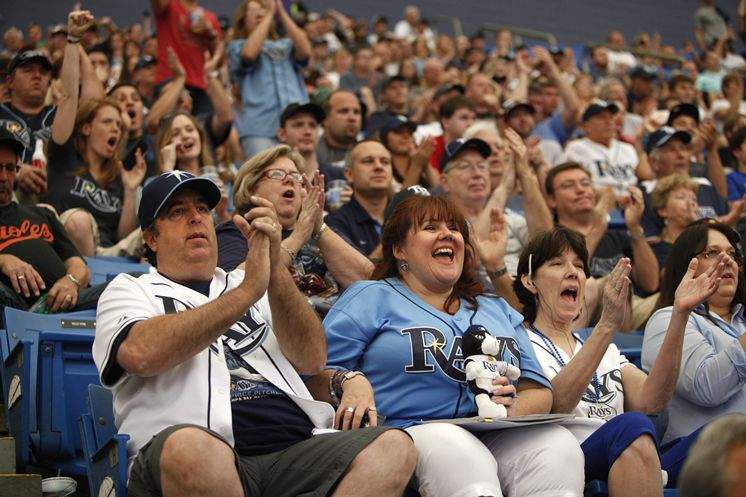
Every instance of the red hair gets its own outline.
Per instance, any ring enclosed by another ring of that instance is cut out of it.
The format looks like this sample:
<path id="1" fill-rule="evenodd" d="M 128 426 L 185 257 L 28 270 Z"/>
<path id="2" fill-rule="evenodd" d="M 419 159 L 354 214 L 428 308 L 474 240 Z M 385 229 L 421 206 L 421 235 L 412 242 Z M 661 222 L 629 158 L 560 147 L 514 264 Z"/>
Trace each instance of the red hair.
<path id="1" fill-rule="evenodd" d="M 464 240 L 465 250 L 463 268 L 461 274 L 445 304 L 446 310 L 457 299 L 465 299 L 471 306 L 476 307 L 476 296 L 483 292 L 483 287 L 476 275 L 477 262 L 474 248 L 471 241 L 469 226 L 465 218 L 451 201 L 445 197 L 413 195 L 398 204 L 384 225 L 381 237 L 382 251 L 382 257 L 376 266 L 372 276 L 373 281 L 390 277 L 401 278 L 399 264 L 393 253 L 395 247 L 405 243 L 408 237 L 417 230 L 422 223 L 429 220 L 456 224 Z"/>

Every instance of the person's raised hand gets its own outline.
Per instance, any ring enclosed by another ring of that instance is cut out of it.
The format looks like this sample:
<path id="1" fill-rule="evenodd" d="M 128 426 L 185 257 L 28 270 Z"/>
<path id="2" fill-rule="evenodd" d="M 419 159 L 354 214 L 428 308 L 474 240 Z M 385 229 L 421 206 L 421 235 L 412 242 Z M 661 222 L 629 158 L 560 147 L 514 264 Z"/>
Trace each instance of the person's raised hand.
<path id="1" fill-rule="evenodd" d="M 621 258 L 616 265 L 608 277 L 604 287 L 602 316 L 599 321 L 605 323 L 611 330 L 616 331 L 620 330 L 625 319 L 628 304 L 630 280 L 629 275 L 631 271 L 631 263 L 629 258 Z"/>
<path id="2" fill-rule="evenodd" d="M 19 187 L 24 193 L 31 194 L 42 194 L 47 192 L 47 175 L 46 168 L 38 168 L 28 164 L 22 164 L 19 172 L 16 177 L 16 181 Z"/>
<path id="3" fill-rule="evenodd" d="M 161 172 L 166 172 L 173 171 L 175 168 L 177 156 L 177 148 L 180 144 L 180 139 L 175 139 L 166 145 L 161 149 Z"/>
<path id="4" fill-rule="evenodd" d="M 90 11 L 84 10 L 74 10 L 68 14 L 68 36 L 80 39 L 93 26 L 94 20 L 94 16 Z"/>
<path id="5" fill-rule="evenodd" d="M 734 277 L 738 274 L 738 266 L 732 259 L 725 254 L 721 253 L 715 263 L 706 271 L 695 277 L 696 271 L 700 261 L 695 257 L 690 261 L 689 266 L 675 292 L 673 306 L 676 311 L 683 312 L 689 312 L 696 307 L 711 297 L 717 289 L 722 279 L 723 275 Z"/>
<path id="6" fill-rule="evenodd" d="M 494 271 L 504 266 L 504 260 L 507 250 L 507 243 L 508 235 L 507 222 L 501 209 L 496 208 L 492 208 L 490 212 L 490 218 L 489 231 L 485 234 L 480 235 L 476 232 L 476 247 L 481 261 L 484 267 L 489 271 Z"/>
<path id="7" fill-rule="evenodd" d="M 624 211 L 624 218 L 627 228 L 631 230 L 639 228 L 645 207 L 643 195 L 640 189 L 631 185 L 628 189 L 629 194 L 621 199 L 621 206 Z"/>
<path id="8" fill-rule="evenodd" d="M 125 190 L 134 190 L 139 186 L 140 186 L 145 178 L 147 167 L 141 149 L 138 147 L 135 151 L 135 163 L 132 169 L 128 170 L 123 167 L 120 170 L 120 174 L 123 186 Z"/>
<path id="9" fill-rule="evenodd" d="M 304 244 L 308 241 L 313 233 L 317 232 L 323 221 L 323 200 L 320 199 L 320 190 L 323 198 L 323 180 L 319 180 L 320 176 L 318 170 L 310 182 L 304 175 L 303 182 L 301 209 L 293 231 L 301 234 Z"/>
<path id="10" fill-rule="evenodd" d="M 178 56 L 173 48 L 169 46 L 167 49 L 167 63 L 170 70 L 174 78 L 186 78 L 186 73 L 185 69 Z"/>

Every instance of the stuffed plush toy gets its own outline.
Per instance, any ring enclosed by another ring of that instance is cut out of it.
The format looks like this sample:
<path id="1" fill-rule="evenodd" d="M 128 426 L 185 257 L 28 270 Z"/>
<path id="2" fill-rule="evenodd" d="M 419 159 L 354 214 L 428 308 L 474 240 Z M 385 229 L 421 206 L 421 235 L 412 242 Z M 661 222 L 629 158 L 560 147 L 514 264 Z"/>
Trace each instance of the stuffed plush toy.
<path id="1" fill-rule="evenodd" d="M 499 355 L 500 342 L 494 337 L 481 325 L 471 325 L 462 337 L 462 348 L 465 358 L 465 369 L 467 384 L 474 395 L 478 410 L 478 416 L 486 418 L 507 418 L 507 411 L 505 406 L 492 402 L 490 398 L 493 387 L 492 380 L 503 375 L 511 381 L 516 381 L 520 375 L 520 369 L 515 366 L 504 361 L 497 360 L 495 356 Z"/>

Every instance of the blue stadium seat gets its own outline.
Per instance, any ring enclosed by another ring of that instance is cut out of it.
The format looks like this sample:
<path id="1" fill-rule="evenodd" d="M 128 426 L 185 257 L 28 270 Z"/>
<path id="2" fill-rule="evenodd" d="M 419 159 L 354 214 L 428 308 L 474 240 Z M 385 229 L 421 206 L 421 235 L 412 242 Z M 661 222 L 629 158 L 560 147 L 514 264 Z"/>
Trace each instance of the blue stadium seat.
<path id="1" fill-rule="evenodd" d="M 2 369 L 1 374 L 9 432 L 16 438 L 17 467 L 22 470 L 30 464 L 74 475 L 85 475 L 82 445 L 76 423 L 85 406 L 85 392 L 89 383 L 100 383 L 91 350 L 95 329 L 95 311 L 89 311 L 61 314 L 36 314 L 6 307 L 5 314 L 7 330 L 0 330 L 0 348 L 2 352 Z"/>
<path id="2" fill-rule="evenodd" d="M 149 264 L 134 262 L 128 259 L 119 257 L 102 257 L 84 257 L 87 265 L 91 272 L 91 285 L 101 284 L 111 280 L 117 275 L 121 273 L 129 273 L 134 272 L 147 273 L 151 267 Z"/>
<path id="3" fill-rule="evenodd" d="M 88 388 L 88 412 L 83 413 L 79 420 L 79 427 L 83 443 L 83 448 L 87 471 L 90 495 L 115 495 L 119 497 L 126 497 L 127 467 L 127 442 L 130 436 L 117 433 L 112 410 L 112 395 L 110 391 L 101 386 L 90 384 Z M 102 487 L 112 489 L 116 492 L 102 491 Z"/>
<path id="4" fill-rule="evenodd" d="M 644 333 L 641 329 L 627 333 L 619 332 L 615 333 L 612 341 L 617 347 L 621 353 L 625 355 L 630 362 L 641 368 L 641 351 Z M 575 331 L 583 341 L 587 340 L 594 328 L 583 328 Z"/>
<path id="5" fill-rule="evenodd" d="M 625 355 L 627 359 L 641 369 L 641 351 L 644 335 L 642 330 L 626 333 L 616 332 L 614 335 L 613 342 L 624 356 Z"/>

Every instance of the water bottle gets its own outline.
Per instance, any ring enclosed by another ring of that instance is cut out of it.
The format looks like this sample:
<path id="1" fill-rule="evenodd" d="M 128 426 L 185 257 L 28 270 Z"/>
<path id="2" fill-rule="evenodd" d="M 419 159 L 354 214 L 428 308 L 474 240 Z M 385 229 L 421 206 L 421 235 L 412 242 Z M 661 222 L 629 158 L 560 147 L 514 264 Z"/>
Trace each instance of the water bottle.
<path id="1" fill-rule="evenodd" d="M 32 167 L 46 171 L 47 165 L 47 159 L 44 152 L 44 141 L 38 137 L 35 142 L 35 146 L 31 163 Z M 29 194 L 19 190 L 17 191 L 19 203 L 23 204 L 34 205 L 38 203 L 39 199 L 39 194 Z"/>

